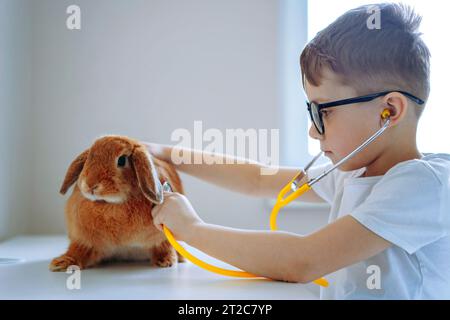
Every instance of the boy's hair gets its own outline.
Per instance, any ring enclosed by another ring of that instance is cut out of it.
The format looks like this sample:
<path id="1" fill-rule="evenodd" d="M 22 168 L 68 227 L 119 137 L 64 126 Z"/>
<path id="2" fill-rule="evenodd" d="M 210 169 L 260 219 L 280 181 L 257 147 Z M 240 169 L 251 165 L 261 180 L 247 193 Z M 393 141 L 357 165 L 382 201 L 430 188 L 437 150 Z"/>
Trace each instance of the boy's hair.
<path id="1" fill-rule="evenodd" d="M 323 67 L 328 68 L 336 74 L 344 85 L 352 86 L 362 95 L 388 90 L 402 90 L 407 91 L 427 102 L 430 89 L 430 53 L 418 30 L 422 19 L 411 7 L 402 4 L 388 3 L 382 3 L 373 5 L 366 5 L 348 11 L 326 28 L 317 34 L 313 40 L 307 44 L 301 55 L 300 60 L 303 84 L 306 78 L 310 84 L 318 87 L 321 83 Z M 380 28 L 369 28 L 368 22 L 375 11 L 379 9 Z M 416 114 L 419 119 L 423 109 L 416 108 Z"/>

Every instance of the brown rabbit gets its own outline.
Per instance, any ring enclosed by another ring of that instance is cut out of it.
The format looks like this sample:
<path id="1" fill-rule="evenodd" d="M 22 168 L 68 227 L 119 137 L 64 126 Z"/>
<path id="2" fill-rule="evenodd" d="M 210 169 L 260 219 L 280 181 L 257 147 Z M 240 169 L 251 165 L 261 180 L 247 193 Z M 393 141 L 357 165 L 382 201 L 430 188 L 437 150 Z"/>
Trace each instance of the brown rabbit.
<path id="1" fill-rule="evenodd" d="M 123 136 L 110 135 L 102 137 L 95 141 L 93 145 L 78 156 L 70 165 L 59 193 L 65 194 L 72 184 L 76 183 L 72 193 L 65 206 L 66 222 L 70 244 L 66 253 L 52 261 L 49 267 L 50 271 L 65 271 L 69 265 L 76 265 L 81 269 L 93 266 L 103 261 L 116 259 L 137 260 L 151 259 L 151 266 L 168 267 L 177 262 L 183 262 L 184 258 L 179 256 L 163 234 L 154 226 L 151 213 L 152 207 L 160 202 L 161 184 L 168 180 L 174 192 L 183 193 L 182 182 L 173 166 L 150 155 L 145 146 L 133 139 Z"/>

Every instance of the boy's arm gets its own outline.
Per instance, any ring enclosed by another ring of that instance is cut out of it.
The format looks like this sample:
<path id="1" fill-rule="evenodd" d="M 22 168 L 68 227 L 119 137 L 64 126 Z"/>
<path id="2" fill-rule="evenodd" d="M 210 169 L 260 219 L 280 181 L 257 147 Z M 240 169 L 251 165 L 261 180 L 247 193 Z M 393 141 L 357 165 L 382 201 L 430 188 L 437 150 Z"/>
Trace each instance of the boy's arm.
<path id="1" fill-rule="evenodd" d="M 299 172 L 299 169 L 281 167 L 272 175 L 262 175 L 261 172 L 265 169 L 273 168 L 252 160 L 233 157 L 228 155 L 211 153 L 202 151 L 174 146 L 143 142 L 147 147 L 150 153 L 156 157 L 167 162 L 171 163 L 180 171 L 221 187 L 237 192 L 256 197 L 270 197 L 275 198 L 283 187 Z M 325 202 L 312 189 L 308 192 L 298 200 L 308 202 Z M 174 164 L 172 157 L 172 152 L 178 155 L 183 155 L 192 160 L 192 164 L 180 163 L 182 164 Z M 221 159 L 223 164 L 213 163 L 213 159 L 217 159 L 218 156 Z M 202 159 L 201 163 L 193 163 L 193 158 Z M 238 164 L 237 161 L 246 162 Z"/>
<path id="2" fill-rule="evenodd" d="M 195 226 L 184 241 L 209 255 L 253 274 L 277 280 L 293 282 L 307 283 L 347 266 L 369 258 L 389 248 L 392 244 L 366 228 L 351 216 L 345 216 L 317 232 L 305 237 L 300 236 L 292 233 L 279 231 L 254 231 L 242 230 L 202 223 Z"/>
<path id="3" fill-rule="evenodd" d="M 151 154 L 160 159 L 170 163 L 176 167 L 179 171 L 203 180 L 212 184 L 237 192 L 252 196 L 257 196 L 259 185 L 259 178 L 261 165 L 257 162 L 247 159 L 238 158 L 223 154 L 216 154 L 209 152 L 176 146 L 147 143 L 144 142 Z M 187 163 L 176 163 L 172 155 L 191 160 Z M 214 160 L 220 160 L 220 163 L 214 163 Z M 237 159 L 243 163 L 237 164 Z M 199 159 L 195 163 L 194 159 Z"/>

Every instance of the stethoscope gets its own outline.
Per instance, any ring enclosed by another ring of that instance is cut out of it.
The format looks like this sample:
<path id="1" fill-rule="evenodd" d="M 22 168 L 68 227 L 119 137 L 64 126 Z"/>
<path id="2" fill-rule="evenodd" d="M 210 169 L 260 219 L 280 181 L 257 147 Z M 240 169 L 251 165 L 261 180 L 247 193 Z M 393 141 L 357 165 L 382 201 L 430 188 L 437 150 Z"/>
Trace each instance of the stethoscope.
<path id="1" fill-rule="evenodd" d="M 390 124 L 390 113 L 387 109 L 382 112 L 381 116 L 384 121 L 383 126 L 373 135 L 352 152 L 334 165 L 334 166 L 327 170 L 317 177 L 309 180 L 308 182 L 301 184 L 301 180 L 306 176 L 306 171 L 322 156 L 323 152 L 321 152 L 312 159 L 302 171 L 298 174 L 282 189 L 278 195 L 276 203 L 272 210 L 270 218 L 270 227 L 271 231 L 277 231 L 277 225 L 276 220 L 280 209 L 284 207 L 311 189 L 313 185 L 317 183 L 336 169 L 359 153 L 382 134 L 383 134 Z M 164 233 L 171 245 L 175 248 L 178 253 L 196 265 L 204 269 L 221 275 L 228 276 L 246 278 L 263 278 L 261 277 L 244 271 L 224 269 L 210 264 L 199 259 L 192 255 L 182 246 L 178 243 L 169 229 L 163 226 Z M 161 190 L 159 197 L 161 204 L 164 200 L 162 191 L 173 192 L 170 184 L 166 181 L 159 190 Z M 312 281 L 316 284 L 324 287 L 328 287 L 328 281 L 323 278 Z M 287 195 L 290 191 L 291 193 Z"/>

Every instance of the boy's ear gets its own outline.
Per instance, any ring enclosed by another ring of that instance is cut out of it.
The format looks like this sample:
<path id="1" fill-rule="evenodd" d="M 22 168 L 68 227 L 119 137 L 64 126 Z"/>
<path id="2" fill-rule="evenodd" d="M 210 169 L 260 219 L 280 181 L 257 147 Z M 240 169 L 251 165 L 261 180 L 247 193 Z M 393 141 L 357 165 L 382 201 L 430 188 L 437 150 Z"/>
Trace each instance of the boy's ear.
<path id="1" fill-rule="evenodd" d="M 394 125 L 404 119 L 407 114 L 409 107 L 412 107 L 408 102 L 407 98 L 403 94 L 395 92 L 388 94 L 384 99 L 384 105 L 381 111 L 382 113 L 386 108 L 390 113 L 390 119 L 392 124 Z"/>

